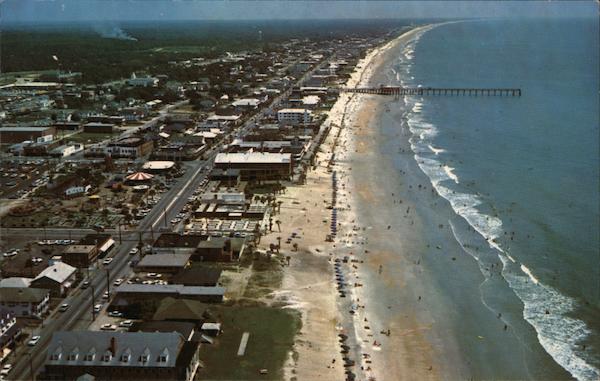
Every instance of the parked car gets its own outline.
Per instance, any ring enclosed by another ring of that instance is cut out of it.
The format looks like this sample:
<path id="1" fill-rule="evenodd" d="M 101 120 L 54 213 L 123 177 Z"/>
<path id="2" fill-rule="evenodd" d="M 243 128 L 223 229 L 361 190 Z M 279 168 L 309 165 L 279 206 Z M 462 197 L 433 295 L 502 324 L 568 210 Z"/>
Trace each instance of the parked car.
<path id="1" fill-rule="evenodd" d="M 3 257 L 8 258 L 16 256 L 19 253 L 16 251 L 11 251 L 3 253 Z"/>
<path id="2" fill-rule="evenodd" d="M 42 337 L 38 335 L 34 335 L 27 343 L 28 346 L 34 346 L 38 343 L 41 338 Z"/>
<path id="3" fill-rule="evenodd" d="M 123 317 L 123 313 L 122 313 L 118 311 L 110 311 L 108 314 L 108 316 L 113 317 L 119 318 L 117 317 Z"/>
<path id="4" fill-rule="evenodd" d="M 90 286 L 90 282 L 89 281 L 85 281 L 83 282 L 82 283 L 81 289 L 82 287 L 82 289 L 86 289 Z"/>
<path id="5" fill-rule="evenodd" d="M 125 320 L 119 323 L 120 328 L 121 327 L 125 327 L 128 328 L 132 326 L 133 325 L 133 321 L 131 320 Z"/>
<path id="6" fill-rule="evenodd" d="M 130 255 L 134 255 L 138 254 L 139 251 L 138 248 L 132 248 L 129 252 Z"/>
<path id="7" fill-rule="evenodd" d="M 124 281 L 125 280 L 121 278 L 119 278 L 117 279 L 113 282 L 114 287 L 115 286 L 120 286 Z"/>
<path id="8" fill-rule="evenodd" d="M 112 331 L 116 330 L 117 326 L 109 323 L 105 323 L 107 324 L 103 324 L 100 329 L 103 330 Z"/>
<path id="9" fill-rule="evenodd" d="M 111 257 L 109 258 L 105 258 L 102 263 L 105 265 L 105 266 L 110 264 L 111 262 L 112 264 L 113 258 Z"/>
<path id="10" fill-rule="evenodd" d="M 101 304 L 96 304 L 94 307 L 94 312 L 99 313 L 102 309 L 103 305 Z"/>
<path id="11" fill-rule="evenodd" d="M 0 371 L 0 376 L 7 376 L 10 372 L 12 370 L 13 366 L 12 364 L 5 364 Z"/>
<path id="12" fill-rule="evenodd" d="M 68 303 L 64 303 L 59 307 L 59 311 L 61 312 L 65 312 L 69 308 L 69 304 Z"/>
<path id="13" fill-rule="evenodd" d="M 110 298 L 110 293 L 107 291 L 105 291 L 102 296 L 102 299 L 106 299 L 105 300 Z"/>

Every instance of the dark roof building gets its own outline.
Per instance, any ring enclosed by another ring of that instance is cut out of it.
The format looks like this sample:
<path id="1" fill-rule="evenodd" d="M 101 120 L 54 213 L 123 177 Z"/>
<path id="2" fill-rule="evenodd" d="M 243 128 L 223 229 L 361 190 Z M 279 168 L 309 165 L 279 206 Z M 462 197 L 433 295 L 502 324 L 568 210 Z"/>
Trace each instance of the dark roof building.
<path id="1" fill-rule="evenodd" d="M 221 274 L 222 270 L 217 268 L 197 267 L 182 270 L 170 278 L 170 282 L 173 284 L 179 284 L 187 286 L 203 286 L 208 287 L 217 285 Z"/>
<path id="2" fill-rule="evenodd" d="M 194 323 L 182 321 L 149 321 L 147 322 L 142 322 L 136 325 L 129 330 L 131 332 L 176 332 L 181 334 L 186 340 L 190 341 L 194 335 L 196 326 Z"/>
<path id="3" fill-rule="evenodd" d="M 86 373 L 98 379 L 123 380 L 192 380 L 199 365 L 198 352 L 198 343 L 188 341 L 179 332 L 113 332 L 91 331 L 60 331 L 54 333 L 46 352 L 45 370 L 40 378 L 46 380 L 73 380 Z"/>
<path id="4" fill-rule="evenodd" d="M 175 273 L 189 266 L 191 254 L 156 254 L 152 255 L 146 255 L 140 260 L 136 266 L 136 271 L 154 272 L 163 273 Z"/>
<path id="5" fill-rule="evenodd" d="M 152 319 L 155 321 L 185 321 L 194 323 L 200 325 L 206 320 L 211 318 L 206 304 L 190 299 L 177 299 L 169 297 L 162 300 Z"/>

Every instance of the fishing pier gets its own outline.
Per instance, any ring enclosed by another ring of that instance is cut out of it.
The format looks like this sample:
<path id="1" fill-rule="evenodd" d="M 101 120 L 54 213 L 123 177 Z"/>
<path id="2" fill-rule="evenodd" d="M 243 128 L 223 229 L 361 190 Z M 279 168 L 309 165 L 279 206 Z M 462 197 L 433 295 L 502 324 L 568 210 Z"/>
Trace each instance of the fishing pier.
<path id="1" fill-rule="evenodd" d="M 494 96 L 517 97 L 521 96 L 521 88 L 442 88 L 420 87 L 394 87 L 382 86 L 380 87 L 350 88 L 340 88 L 340 92 L 356 93 L 363 94 L 389 95 L 400 96 L 408 95 L 427 96 Z"/>

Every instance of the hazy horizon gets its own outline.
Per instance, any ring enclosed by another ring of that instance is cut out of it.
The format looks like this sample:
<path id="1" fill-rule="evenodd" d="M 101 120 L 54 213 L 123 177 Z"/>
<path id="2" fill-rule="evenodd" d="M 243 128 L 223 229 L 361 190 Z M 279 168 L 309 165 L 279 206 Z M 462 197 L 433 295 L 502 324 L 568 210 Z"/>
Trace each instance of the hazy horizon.
<path id="1" fill-rule="evenodd" d="M 537 17 L 590 17 L 598 15 L 598 5 L 597 1 L 550 2 L 544 1 L 516 2 L 482 1 L 409 1 L 405 2 L 375 1 L 295 1 L 291 2 L 265 1 L 221 1 L 217 2 L 197 1 L 165 0 L 148 1 L 144 0 L 78 0 L 6 0 L 0 3 L 2 22 L 6 24 L 46 24 L 70 22 L 93 22 L 100 21 L 123 22 L 146 21 L 222 21 L 299 20 L 360 20 L 456 18 Z"/>

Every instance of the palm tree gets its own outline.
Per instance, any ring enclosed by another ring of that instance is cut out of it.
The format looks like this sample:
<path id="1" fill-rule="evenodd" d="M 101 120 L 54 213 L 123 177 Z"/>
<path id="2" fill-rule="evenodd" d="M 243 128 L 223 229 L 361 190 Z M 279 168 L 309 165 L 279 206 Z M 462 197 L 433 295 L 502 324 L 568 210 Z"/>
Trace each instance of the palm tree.
<path id="1" fill-rule="evenodd" d="M 275 222 L 278 227 L 278 231 L 281 232 L 281 228 L 280 224 L 281 226 L 281 222 L 280 220 L 276 220 Z"/>
<path id="2" fill-rule="evenodd" d="M 279 201 L 281 200 L 277 201 L 278 207 L 278 213 L 280 213 L 281 206 L 283 202 L 284 201 Z"/>
<path id="3" fill-rule="evenodd" d="M 277 248 L 277 252 L 279 255 L 279 250 L 281 246 L 281 239 L 283 239 L 279 236 L 276 238 L 278 242 Z"/>
<path id="4" fill-rule="evenodd" d="M 298 251 L 298 243 L 294 242 L 293 245 L 293 247 L 294 251 Z"/>

